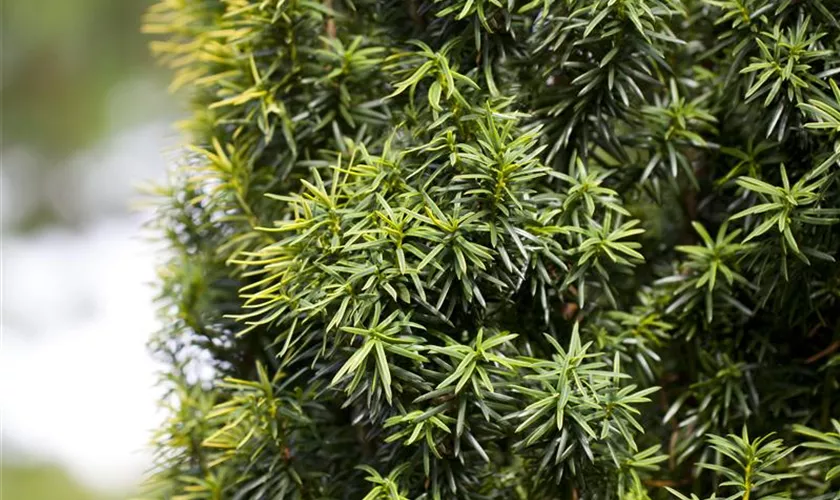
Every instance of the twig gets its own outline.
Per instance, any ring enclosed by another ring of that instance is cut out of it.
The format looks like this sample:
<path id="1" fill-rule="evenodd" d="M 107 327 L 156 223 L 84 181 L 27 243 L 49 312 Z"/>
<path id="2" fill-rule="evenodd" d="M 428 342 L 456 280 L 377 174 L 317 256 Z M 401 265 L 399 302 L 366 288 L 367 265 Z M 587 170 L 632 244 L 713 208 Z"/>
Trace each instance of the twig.
<path id="1" fill-rule="evenodd" d="M 816 361 L 837 351 L 840 346 L 840 340 L 836 340 L 831 344 L 827 347 L 821 351 L 813 355 L 805 360 L 805 364 L 810 364 Z"/>
<path id="2" fill-rule="evenodd" d="M 325 29 L 327 36 L 331 39 L 335 39 L 337 35 L 335 21 L 333 17 L 329 16 L 327 19 Z M 333 0 L 325 0 L 325 4 L 328 10 L 331 11 L 333 10 Z"/>

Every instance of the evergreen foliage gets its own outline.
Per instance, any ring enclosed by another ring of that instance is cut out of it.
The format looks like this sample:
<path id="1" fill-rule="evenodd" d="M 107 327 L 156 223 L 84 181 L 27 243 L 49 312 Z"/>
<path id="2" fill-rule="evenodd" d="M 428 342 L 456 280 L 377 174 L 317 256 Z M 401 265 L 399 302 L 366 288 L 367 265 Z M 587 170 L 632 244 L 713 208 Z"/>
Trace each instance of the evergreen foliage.
<path id="1" fill-rule="evenodd" d="M 171 249 L 161 271 L 163 329 L 151 345 L 166 361 L 169 417 L 157 434 L 158 461 L 147 491 L 148 498 L 197 499 L 719 499 L 840 499 L 840 265 L 840 87 L 840 2 L 826 0 L 159 0 L 145 20 L 155 51 L 175 72 L 173 88 L 185 88 L 195 114 L 184 123 L 191 145 L 161 195 L 157 225 Z"/>

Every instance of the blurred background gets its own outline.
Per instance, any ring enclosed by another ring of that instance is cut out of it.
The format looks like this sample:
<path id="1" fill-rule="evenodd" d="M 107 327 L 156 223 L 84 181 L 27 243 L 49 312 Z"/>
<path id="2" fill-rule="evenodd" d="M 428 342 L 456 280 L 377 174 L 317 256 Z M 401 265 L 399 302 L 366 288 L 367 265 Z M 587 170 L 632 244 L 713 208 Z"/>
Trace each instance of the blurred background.
<path id="1" fill-rule="evenodd" d="M 147 443 L 158 420 L 155 363 L 144 347 L 148 336 L 158 328 L 153 304 L 155 249 L 142 228 L 150 213 L 130 208 L 140 198 L 135 188 L 140 181 L 161 181 L 179 138 L 170 125 L 177 117 L 178 106 L 166 91 L 168 74 L 149 57 L 146 37 L 140 34 L 141 17 L 152 0 L 0 0 L 2 135 L 0 146 L 0 233 L 2 237 L 2 290 L 0 294 L 0 498 L 7 500 L 69 500 L 127 498 L 151 463 Z"/>

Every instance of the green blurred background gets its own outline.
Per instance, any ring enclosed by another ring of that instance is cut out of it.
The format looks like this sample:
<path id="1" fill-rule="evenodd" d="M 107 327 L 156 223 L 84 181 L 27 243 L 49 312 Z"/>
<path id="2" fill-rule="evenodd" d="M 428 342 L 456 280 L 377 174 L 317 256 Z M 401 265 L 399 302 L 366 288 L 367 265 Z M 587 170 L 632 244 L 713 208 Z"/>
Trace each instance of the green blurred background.
<path id="1" fill-rule="evenodd" d="M 79 449 L 78 464 L 68 444 L 59 452 L 50 448 L 51 437 L 81 431 L 63 427 L 67 412 L 89 412 L 78 421 L 98 425 L 97 418 L 111 418 L 118 410 L 99 409 L 109 401 L 107 395 L 81 389 L 85 372 L 73 372 L 79 364 L 95 365 L 97 360 L 142 350 L 148 323 L 92 355 L 90 350 L 114 337 L 90 336 L 87 344 L 70 338 L 57 342 L 54 336 L 91 331 L 86 325 L 106 325 L 95 315 L 114 314 L 120 310 L 104 300 L 91 299 L 91 304 L 67 305 L 68 315 L 91 315 L 73 330 L 24 320 L 15 323 L 15 318 L 49 306 L 42 302 L 47 288 L 54 288 L 50 299 L 63 306 L 75 289 L 50 282 L 28 286 L 33 273 L 21 271 L 23 258 L 8 257 L 36 254 L 60 269 L 78 267 L 92 276 L 96 272 L 83 256 L 67 257 L 66 240 L 77 247 L 96 246 L 90 234 L 106 234 L 102 252 L 121 251 L 114 241 L 132 242 L 138 225 L 128 209 L 130 181 L 162 176 L 165 163 L 157 151 L 166 127 L 173 117 L 173 99 L 165 93 L 167 73 L 154 64 L 140 29 L 142 14 L 151 0 L 2 0 L 2 81 L 0 87 L 2 121 L 3 275 L 3 328 L 6 335 L 0 365 L 4 386 L 0 393 L 3 415 L 10 415 L 3 428 L 3 452 L 0 461 L 0 496 L 5 500 L 71 500 L 125 498 L 132 487 L 123 480 L 115 480 L 104 487 L 78 473 L 95 467 L 95 459 L 108 460 L 104 452 Z M 126 370 L 111 375 L 109 367 L 97 371 L 106 376 L 119 376 L 121 384 L 143 388 L 150 385 L 151 364 L 137 357 L 137 363 L 125 362 Z M 54 407 L 54 415 L 44 416 L 42 400 L 53 391 L 71 391 L 69 398 L 78 408 Z M 15 427 L 15 421 L 51 422 L 58 429 L 39 433 Z M 126 142 L 152 160 L 139 159 L 137 172 L 117 172 L 139 152 L 118 149 Z M 38 366 L 45 352 L 58 359 L 78 358 L 66 366 Z M 93 279 L 71 277 L 66 280 L 81 290 L 104 285 Z M 126 309 L 150 317 L 151 306 L 142 299 Z M 148 410 L 134 425 L 135 434 L 153 426 Z M 125 234 L 92 229 L 106 218 L 113 227 L 126 227 Z M 146 130 L 147 142 L 130 142 L 135 130 Z M 134 462 L 126 477 L 135 478 L 145 459 Z M 72 325 L 72 318 L 66 320 L 56 311 L 53 323 Z M 155 402 L 145 393 L 134 398 L 143 398 L 144 410 Z M 139 279 L 126 278 L 126 288 L 136 289 Z M 13 367 L 26 367 L 33 372 L 9 374 Z M 117 266 L 129 263 L 117 253 Z M 58 353 L 53 345 L 72 346 Z M 113 143 L 120 133 L 130 138 Z M 37 447 L 30 436 L 41 436 Z M 31 384 L 31 389 L 19 389 L 22 383 Z M 153 122 L 154 128 L 136 128 Z M 89 439 L 110 440 L 106 435 Z M 104 254 L 93 259 L 108 260 Z M 137 449 L 125 449 L 126 456 Z"/>
<path id="2" fill-rule="evenodd" d="M 52 464 L 33 464 L 29 465 L 11 464 L 3 464 L 2 469 L 2 484 L 0 484 L 0 490 L 4 499 L 14 500 L 115 500 L 121 497 L 117 494 L 100 492 L 84 486 L 70 476 L 62 467 Z"/>
<path id="3" fill-rule="evenodd" d="M 154 64 L 147 47 L 147 38 L 140 33 L 142 15 L 152 2 L 148 0 L 3 0 L 2 5 L 2 82 L 1 86 L 3 129 L 2 146 L 4 151 L 23 147 L 31 157 L 28 167 L 36 170 L 32 196 L 39 197 L 37 178 L 60 166 L 70 155 L 93 145 L 115 131 L 160 117 L 172 103 L 164 91 L 166 74 Z M 41 203 L 37 203 L 12 229 L 23 231 L 52 223 L 75 223 Z M 148 92 L 149 99 L 134 99 L 141 92 Z"/>

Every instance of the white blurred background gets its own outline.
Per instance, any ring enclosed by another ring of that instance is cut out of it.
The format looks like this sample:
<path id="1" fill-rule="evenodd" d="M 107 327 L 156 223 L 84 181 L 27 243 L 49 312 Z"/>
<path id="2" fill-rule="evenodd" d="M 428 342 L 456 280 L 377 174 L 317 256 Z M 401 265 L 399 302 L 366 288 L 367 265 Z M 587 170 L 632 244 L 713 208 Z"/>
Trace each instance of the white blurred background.
<path id="1" fill-rule="evenodd" d="M 180 137 L 169 125 L 177 116 L 165 90 L 167 73 L 154 66 L 138 28 L 149 0 L 4 0 L 2 4 L 2 132 L 0 180 L 0 222 L 2 273 L 0 300 L 0 475 L 0 498 L 7 500 L 73 500 L 123 498 L 130 495 L 150 464 L 149 434 L 162 417 L 157 411 L 156 364 L 144 345 L 158 326 L 153 303 L 156 250 L 142 226 L 151 214 L 130 208 L 139 197 L 135 187 L 140 181 L 160 181 Z"/>

